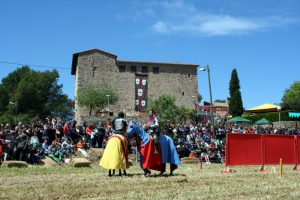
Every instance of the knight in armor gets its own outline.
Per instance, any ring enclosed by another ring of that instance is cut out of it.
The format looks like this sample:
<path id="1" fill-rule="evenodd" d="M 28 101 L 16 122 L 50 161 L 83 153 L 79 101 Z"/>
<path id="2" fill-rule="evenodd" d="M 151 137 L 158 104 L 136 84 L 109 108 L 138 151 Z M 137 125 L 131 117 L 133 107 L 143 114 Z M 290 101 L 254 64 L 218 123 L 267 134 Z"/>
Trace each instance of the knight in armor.
<path id="1" fill-rule="evenodd" d="M 125 135 L 128 124 L 127 120 L 124 119 L 125 116 L 123 112 L 119 112 L 117 117 L 112 121 L 112 128 L 114 132 L 114 134 L 118 134 Z"/>
<path id="2" fill-rule="evenodd" d="M 111 126 L 112 130 L 114 135 L 111 137 L 117 136 L 117 134 L 124 136 L 122 137 L 127 141 L 123 141 L 125 144 L 126 142 L 126 148 L 125 148 L 123 153 L 126 155 L 125 157 L 127 157 L 126 162 L 128 161 L 128 156 L 128 151 L 131 147 L 128 142 L 129 141 L 126 135 L 125 136 L 128 123 L 126 119 L 124 119 L 125 115 L 123 112 L 119 112 L 117 117 L 112 121 Z M 109 176 L 111 176 L 115 174 L 115 169 L 109 169 L 108 174 L 109 172 Z M 127 163 L 125 168 L 123 169 L 124 175 L 127 175 L 126 171 Z M 119 175 L 122 176 L 121 169 L 119 169 Z"/>
<path id="3" fill-rule="evenodd" d="M 158 139 L 159 135 L 158 130 L 159 125 L 158 120 L 155 116 L 155 111 L 153 110 L 152 109 L 149 113 L 149 118 L 146 125 L 147 131 L 153 138 L 154 142 L 154 148 L 155 152 L 153 153 L 157 154 L 158 152 Z"/>

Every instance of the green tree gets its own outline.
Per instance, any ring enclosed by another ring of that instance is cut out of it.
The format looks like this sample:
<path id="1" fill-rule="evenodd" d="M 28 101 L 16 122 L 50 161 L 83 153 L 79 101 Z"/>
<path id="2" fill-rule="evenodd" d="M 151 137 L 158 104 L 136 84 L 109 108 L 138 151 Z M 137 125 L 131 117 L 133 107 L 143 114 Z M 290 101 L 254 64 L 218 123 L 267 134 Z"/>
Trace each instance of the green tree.
<path id="1" fill-rule="evenodd" d="M 283 109 L 286 109 L 294 111 L 300 111 L 300 81 L 295 81 L 290 87 L 289 89 L 286 89 L 282 98 L 282 102 L 281 105 Z"/>
<path id="2" fill-rule="evenodd" d="M 5 88 L 1 83 L 0 88 L 0 95 L 1 93 L 0 98 L 0 113 L 4 113 L 7 109 L 7 107 L 6 107 L 9 103 L 9 96 L 6 90 L 5 89 Z"/>
<path id="3" fill-rule="evenodd" d="M 107 95 L 109 95 L 109 104 L 113 104 L 118 100 L 118 96 L 116 92 L 110 86 L 106 84 L 100 85 L 89 84 L 82 87 L 78 90 L 77 97 L 78 103 L 80 106 L 84 106 L 88 108 L 89 109 L 89 113 L 90 117 L 92 114 L 92 110 L 97 109 L 102 109 L 106 106 L 108 102 L 108 98 Z"/>
<path id="4" fill-rule="evenodd" d="M 0 114 L 4 114 L 6 112 L 11 108 L 8 106 L 10 101 L 13 102 L 17 101 L 16 100 L 15 96 L 16 90 L 19 84 L 23 77 L 27 76 L 30 71 L 30 68 L 26 66 L 24 66 L 12 72 L 6 77 L 2 79 L 2 83 L 0 85 Z"/>
<path id="5" fill-rule="evenodd" d="M 69 115 L 73 115 L 73 113 L 72 111 L 74 106 L 74 102 L 70 99 L 69 99 L 67 95 L 61 95 L 53 102 L 49 102 L 49 104 L 46 104 L 46 106 L 51 112 L 53 116 L 58 116 L 62 118 L 64 118 L 68 116 Z"/>
<path id="6" fill-rule="evenodd" d="M 192 119 L 195 121 L 197 121 L 196 116 L 197 118 L 196 114 L 196 110 L 195 109 L 191 109 L 184 106 L 179 106 L 177 110 L 176 124 L 177 123 L 185 123 L 187 120 Z"/>
<path id="7" fill-rule="evenodd" d="M 148 105 L 148 110 L 155 110 L 156 114 L 159 119 L 159 122 L 161 127 L 165 127 L 171 124 L 179 123 L 184 122 L 188 119 L 190 119 L 193 114 L 195 114 L 195 110 L 186 108 L 187 107 L 181 106 L 177 106 L 175 103 L 175 97 L 165 94 L 164 94 L 155 99 L 150 99 Z"/>
<path id="8" fill-rule="evenodd" d="M 168 95 L 165 94 L 160 96 L 156 99 L 150 99 L 148 105 L 148 110 L 155 110 L 157 117 L 158 115 L 160 126 L 162 126 L 163 127 L 168 125 L 170 123 L 176 123 L 178 108 L 175 104 L 175 97 Z"/>
<path id="9" fill-rule="evenodd" d="M 243 112 L 243 104 L 240 89 L 240 85 L 238 76 L 236 68 L 235 70 L 234 68 L 231 74 L 231 78 L 229 86 L 229 91 L 230 95 L 229 100 L 229 110 L 230 114 L 234 117 L 237 116 L 241 116 Z"/>
<path id="10" fill-rule="evenodd" d="M 16 110 L 18 115 L 27 116 L 26 119 L 28 120 L 33 117 L 42 119 L 47 116 L 51 115 L 51 113 L 61 111 L 59 112 L 70 113 L 72 109 L 72 105 L 67 102 L 70 102 L 66 95 L 62 93 L 62 85 L 57 84 L 59 75 L 56 70 L 43 72 L 31 70 L 29 67 L 25 66 L 18 69 L 11 73 L 6 77 L 2 79 L 2 83 L 0 85 L 0 90 L 1 94 L 0 101 L 1 108 L 0 110 L 0 114 L 7 116 L 11 113 L 12 109 Z M 16 103 L 14 109 L 8 102 L 12 102 Z M 61 109 L 63 106 L 63 110 Z"/>

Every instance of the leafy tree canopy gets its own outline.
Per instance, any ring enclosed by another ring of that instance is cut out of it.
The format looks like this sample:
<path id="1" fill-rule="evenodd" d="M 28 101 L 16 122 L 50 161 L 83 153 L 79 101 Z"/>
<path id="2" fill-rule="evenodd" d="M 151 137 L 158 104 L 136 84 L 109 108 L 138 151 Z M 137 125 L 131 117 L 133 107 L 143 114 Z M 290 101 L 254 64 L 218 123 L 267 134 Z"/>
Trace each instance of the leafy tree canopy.
<path id="1" fill-rule="evenodd" d="M 18 115 L 26 114 L 29 118 L 35 116 L 42 119 L 47 116 L 51 115 L 52 112 L 61 113 L 61 115 L 65 115 L 70 113 L 72 109 L 71 100 L 68 99 L 67 95 L 62 93 L 62 85 L 57 84 L 59 75 L 56 70 L 43 72 L 31 70 L 29 67 L 25 66 L 18 69 L 11 73 L 6 77 L 2 79 L 2 83 L 0 85 L 0 114 L 7 115 L 12 109 L 16 111 Z M 9 102 L 14 102 L 13 107 Z"/>
<path id="2" fill-rule="evenodd" d="M 300 81 L 295 81 L 290 87 L 289 89 L 286 89 L 282 98 L 282 102 L 281 105 L 283 109 L 286 109 L 294 111 L 300 111 Z"/>
<path id="3" fill-rule="evenodd" d="M 160 125 L 161 127 L 165 127 L 169 124 L 181 123 L 186 121 L 189 118 L 191 118 L 191 115 L 195 114 L 195 112 L 193 109 L 189 109 L 183 106 L 177 106 L 175 103 L 175 97 L 165 94 L 164 94 L 155 99 L 150 99 L 149 102 L 148 106 L 148 110 L 154 110 L 159 119 Z"/>
<path id="4" fill-rule="evenodd" d="M 78 90 L 77 97 L 78 103 L 80 106 L 84 106 L 88 108 L 89 110 L 89 115 L 93 114 L 92 113 L 92 110 L 96 109 L 100 109 L 100 110 L 106 107 L 109 100 L 109 104 L 113 104 L 118 100 L 118 96 L 116 92 L 109 85 L 105 84 L 101 85 L 89 84 L 82 87 Z"/>

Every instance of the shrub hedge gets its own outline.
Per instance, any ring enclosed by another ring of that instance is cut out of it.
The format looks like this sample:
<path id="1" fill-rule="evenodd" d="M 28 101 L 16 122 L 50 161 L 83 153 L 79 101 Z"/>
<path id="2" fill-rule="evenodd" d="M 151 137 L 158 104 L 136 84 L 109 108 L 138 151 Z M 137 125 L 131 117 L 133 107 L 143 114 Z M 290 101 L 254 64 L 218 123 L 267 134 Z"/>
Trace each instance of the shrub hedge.
<path id="1" fill-rule="evenodd" d="M 274 122 L 279 121 L 279 112 L 272 112 L 270 113 L 264 113 L 251 115 L 249 114 L 243 115 L 243 117 L 252 121 L 253 122 L 255 122 L 263 118 L 265 118 L 271 122 Z M 289 118 L 288 113 L 289 111 L 281 111 L 280 114 L 280 120 L 283 121 L 299 121 L 299 119 Z"/>

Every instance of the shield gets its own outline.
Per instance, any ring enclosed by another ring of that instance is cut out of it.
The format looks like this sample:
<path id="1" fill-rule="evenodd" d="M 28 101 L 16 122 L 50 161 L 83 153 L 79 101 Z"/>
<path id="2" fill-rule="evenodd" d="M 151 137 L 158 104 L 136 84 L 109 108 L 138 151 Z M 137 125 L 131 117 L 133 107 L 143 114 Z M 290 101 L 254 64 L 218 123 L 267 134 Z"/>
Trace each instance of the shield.
<path id="1" fill-rule="evenodd" d="M 142 96 L 143 94 L 143 89 L 138 89 L 138 96 Z"/>

